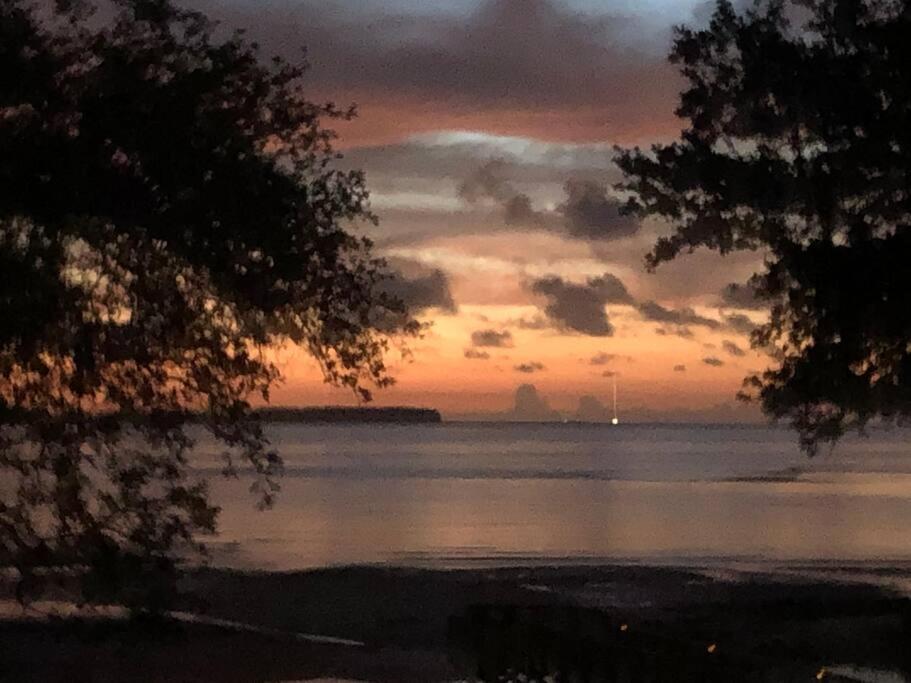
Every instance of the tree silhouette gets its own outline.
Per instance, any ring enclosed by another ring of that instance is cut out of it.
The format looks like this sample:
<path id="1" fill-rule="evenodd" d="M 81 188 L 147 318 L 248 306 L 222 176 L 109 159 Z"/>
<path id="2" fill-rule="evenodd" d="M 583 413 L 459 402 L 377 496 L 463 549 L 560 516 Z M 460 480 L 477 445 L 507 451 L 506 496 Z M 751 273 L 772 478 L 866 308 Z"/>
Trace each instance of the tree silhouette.
<path id="1" fill-rule="evenodd" d="M 258 48 L 239 33 L 220 40 L 204 15 L 176 8 L 169 0 L 118 0 L 101 11 L 79 0 L 32 7 L 22 0 L 0 0 L 0 513 L 0 563 L 18 569 L 20 596 L 34 593 L 53 567 L 77 568 L 84 597 L 159 609 L 171 595 L 177 558 L 200 549 L 199 534 L 214 531 L 217 512 L 188 463 L 188 422 L 199 422 L 225 446 L 225 471 L 242 462 L 257 474 L 253 488 L 261 505 L 271 504 L 281 464 L 249 408 L 251 395 L 266 397 L 279 375 L 265 349 L 287 341 L 304 346 L 319 363 L 327 380 L 369 397 L 369 386 L 391 383 L 383 359 L 392 342 L 418 330 L 400 303 L 383 293 L 384 263 L 371 257 L 369 242 L 345 231 L 347 222 L 372 218 L 362 174 L 334 168 L 333 134 L 322 122 L 352 116 L 353 112 L 311 102 L 301 95 L 304 66 L 260 59 Z"/>
<path id="2" fill-rule="evenodd" d="M 718 251 L 757 250 L 765 257 L 765 267 L 751 281 L 770 311 L 770 321 L 753 333 L 753 346 L 771 350 L 776 365 L 745 382 L 745 394 L 760 400 L 765 411 L 776 418 L 788 418 L 799 431 L 802 444 L 812 455 L 823 442 L 835 442 L 848 428 L 862 428 L 871 418 L 901 419 L 911 412 L 911 184 L 911 2 L 895 0 L 772 0 L 739 14 L 728 1 L 718 2 L 709 26 L 703 30 L 678 28 L 671 56 L 687 82 L 676 114 L 689 124 L 676 142 L 643 150 L 619 150 L 619 163 L 627 178 L 618 188 L 630 194 L 629 210 L 640 215 L 656 217 L 674 226 L 672 235 L 659 239 L 646 262 L 651 268 L 701 246 Z"/>

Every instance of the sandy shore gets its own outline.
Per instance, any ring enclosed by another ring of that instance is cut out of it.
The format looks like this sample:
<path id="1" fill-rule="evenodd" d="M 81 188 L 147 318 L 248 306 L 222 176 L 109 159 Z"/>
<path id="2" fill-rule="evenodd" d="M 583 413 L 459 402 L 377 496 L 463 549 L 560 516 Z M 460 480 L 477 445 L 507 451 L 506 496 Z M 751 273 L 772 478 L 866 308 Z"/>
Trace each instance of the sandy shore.
<path id="1" fill-rule="evenodd" d="M 744 572 L 724 577 L 694 570 L 618 566 L 440 571 L 361 567 L 290 573 L 244 573 L 201 569 L 186 577 L 186 588 L 195 596 L 181 610 L 201 617 L 194 622 L 128 622 L 123 620 L 74 618 L 24 622 L 15 618 L 0 622 L 0 681 L 295 681 L 331 677 L 363 681 L 416 682 L 490 680 L 521 673 L 534 678 L 559 672 L 561 680 L 596 681 L 811 681 L 822 671 L 824 680 L 902 680 L 900 672 L 911 672 L 911 612 L 908 599 L 886 588 L 850 582 Z"/>

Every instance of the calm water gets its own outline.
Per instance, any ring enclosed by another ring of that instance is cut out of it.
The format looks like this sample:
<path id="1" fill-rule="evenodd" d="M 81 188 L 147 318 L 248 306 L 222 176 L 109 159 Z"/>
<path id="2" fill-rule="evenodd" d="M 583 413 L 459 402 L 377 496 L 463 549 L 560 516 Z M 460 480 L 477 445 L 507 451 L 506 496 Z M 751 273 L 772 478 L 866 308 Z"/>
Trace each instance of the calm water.
<path id="1" fill-rule="evenodd" d="M 223 508 L 220 537 L 214 547 L 215 563 L 244 567 L 291 569 L 353 563 L 457 566 L 488 563 L 637 561 L 680 563 L 719 563 L 830 560 L 893 562 L 911 560 L 911 431 L 874 431 L 869 438 L 848 438 L 834 453 L 809 460 L 798 451 L 793 433 L 765 427 L 464 424 L 439 425 L 275 425 L 269 432 L 287 467 L 276 509 L 257 513 L 246 490 L 249 481 L 216 480 L 212 493 Z M 201 446 L 200 462 L 215 458 Z"/>

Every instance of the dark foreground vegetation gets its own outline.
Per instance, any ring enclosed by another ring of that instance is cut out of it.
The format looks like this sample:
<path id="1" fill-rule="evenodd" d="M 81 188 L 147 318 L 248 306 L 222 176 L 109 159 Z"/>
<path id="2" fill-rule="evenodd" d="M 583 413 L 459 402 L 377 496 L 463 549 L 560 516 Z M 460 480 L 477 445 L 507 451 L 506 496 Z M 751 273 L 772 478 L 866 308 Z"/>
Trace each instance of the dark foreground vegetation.
<path id="1" fill-rule="evenodd" d="M 246 625 L 233 627 L 160 621 L 71 620 L 39 623 L 4 622 L 0 627 L 0 679 L 7 681 L 279 681 L 331 676 L 371 681 L 542 680 L 546 674 L 560 681 L 811 681 L 823 671 L 823 680 L 854 680 L 838 675 L 849 667 L 909 673 L 909 601 L 877 587 L 747 575 L 736 582 L 711 578 L 702 573 L 637 567 L 436 571 L 371 568 L 347 568 L 283 574 L 199 570 L 186 583 L 205 604 L 205 616 Z M 360 642 L 364 645 L 311 642 L 293 635 L 311 632 Z"/>

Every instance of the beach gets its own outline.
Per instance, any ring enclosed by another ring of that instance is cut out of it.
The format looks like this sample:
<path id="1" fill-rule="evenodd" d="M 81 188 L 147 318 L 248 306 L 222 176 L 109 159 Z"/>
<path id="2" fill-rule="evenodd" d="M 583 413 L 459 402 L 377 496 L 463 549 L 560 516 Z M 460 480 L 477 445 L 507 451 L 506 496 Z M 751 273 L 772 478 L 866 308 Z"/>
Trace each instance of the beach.
<path id="1" fill-rule="evenodd" d="M 824 680 L 900 681 L 911 669 L 908 650 L 909 599 L 894 591 L 850 580 L 843 571 L 835 581 L 748 573 L 718 576 L 706 571 L 630 566 L 593 567 L 479 570 L 428 570 L 357 567 L 285 573 L 200 570 L 189 574 L 184 586 L 194 597 L 184 607 L 209 623 L 97 619 L 6 621 L 0 627 L 0 675 L 7 681 L 299 681 L 322 678 L 390 682 L 536 680 L 621 681 L 810 681 L 822 672 Z M 903 572 L 882 568 L 882 574 Z"/>

